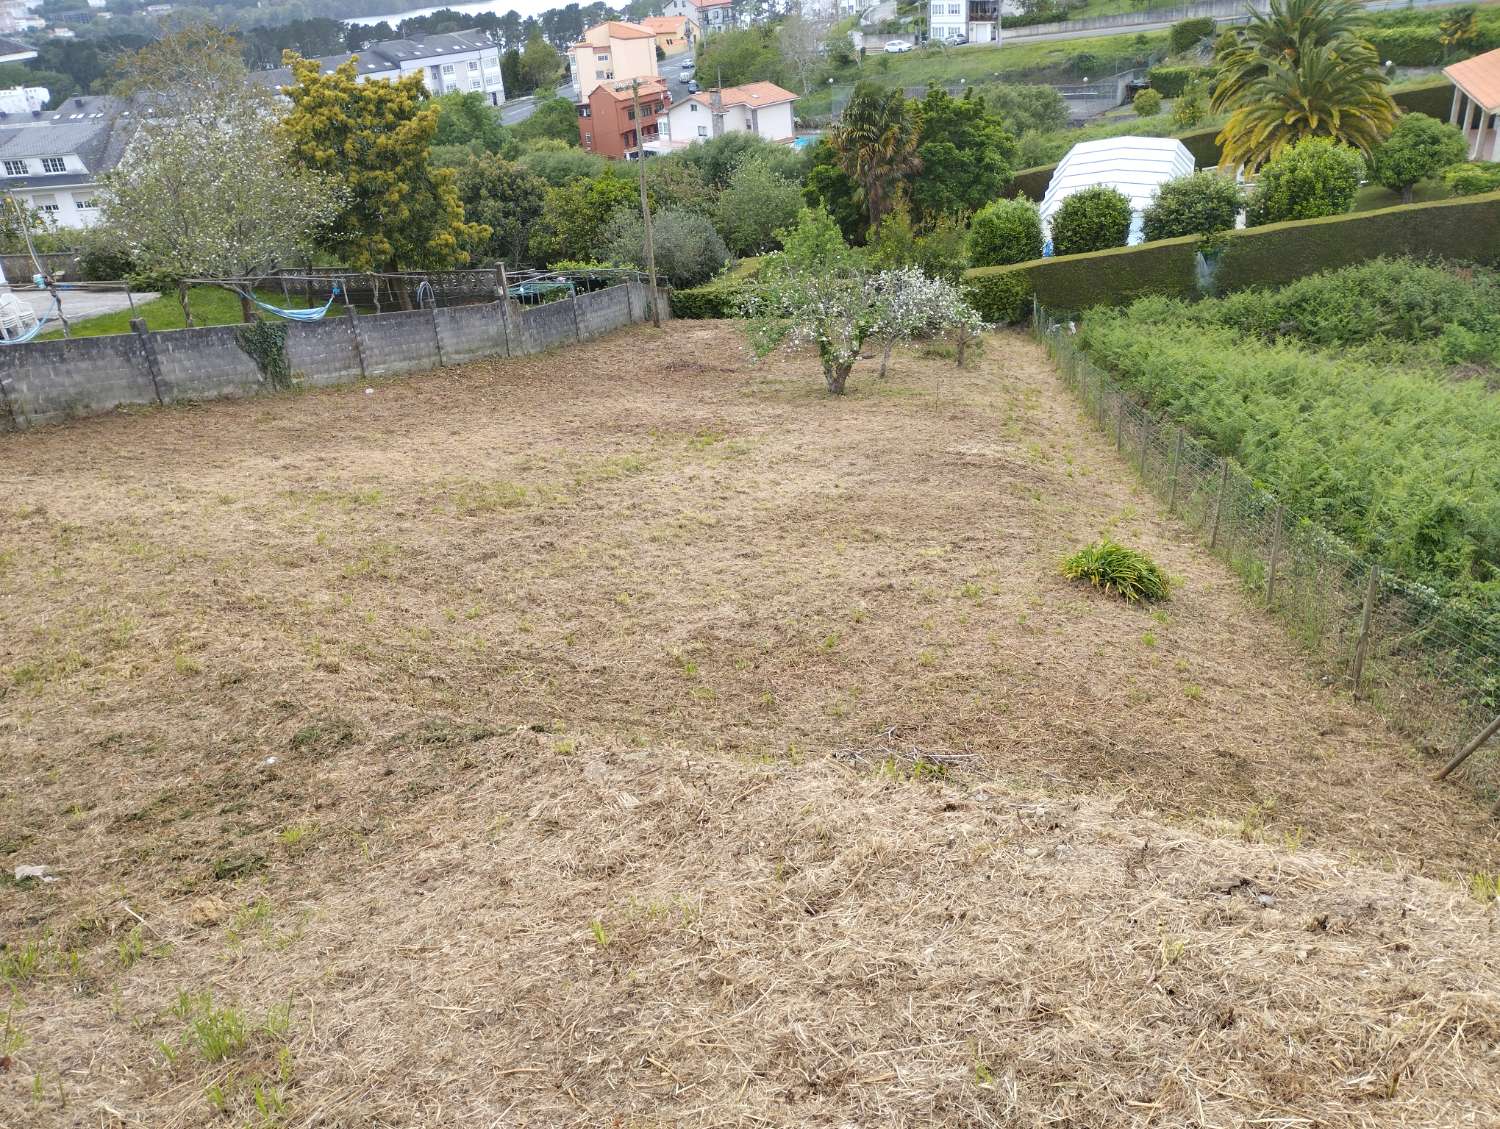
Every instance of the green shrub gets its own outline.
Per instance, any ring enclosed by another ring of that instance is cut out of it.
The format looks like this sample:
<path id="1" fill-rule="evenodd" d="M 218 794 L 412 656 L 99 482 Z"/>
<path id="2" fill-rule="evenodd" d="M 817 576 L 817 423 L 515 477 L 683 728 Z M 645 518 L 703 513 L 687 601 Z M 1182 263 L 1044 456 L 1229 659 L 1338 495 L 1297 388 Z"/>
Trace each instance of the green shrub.
<path id="1" fill-rule="evenodd" d="M 1196 234 L 1208 234 L 1233 228 L 1244 201 L 1243 194 L 1233 179 L 1211 171 L 1201 171 L 1164 183 L 1143 216 L 1144 238 L 1149 241 Z"/>
<path id="2" fill-rule="evenodd" d="M 1481 326 L 1495 318 L 1494 298 L 1500 279 L 1476 270 L 1477 292 L 1451 280 L 1431 300 L 1417 294 L 1430 276 L 1403 283 L 1411 263 L 1388 263 L 1339 272 L 1300 284 L 1301 296 L 1266 295 L 1263 316 L 1316 308 L 1320 300 L 1342 302 L 1349 315 L 1307 327 L 1333 343 L 1319 347 L 1307 335 L 1246 334 L 1238 323 L 1255 297 L 1190 302 L 1153 298 L 1119 310 L 1097 310 L 1084 320 L 1079 337 L 1089 356 L 1155 407 L 1178 420 L 1219 454 L 1233 457 L 1296 513 L 1309 515 L 1343 541 L 1378 558 L 1406 579 L 1495 601 L 1493 577 L 1500 553 L 1500 400 L 1481 381 L 1458 380 L 1443 366 L 1483 352 Z M 1409 319 L 1399 307 L 1413 296 L 1426 303 L 1422 317 Z M 1376 311 L 1361 337 L 1357 318 L 1361 306 Z"/>
<path id="3" fill-rule="evenodd" d="M 1033 289 L 1026 270 L 1012 267 L 1002 267 L 969 272 L 965 277 L 963 288 L 968 301 L 987 322 L 1000 325 L 1021 323 L 1031 317 L 1033 302 Z"/>
<path id="4" fill-rule="evenodd" d="M 1216 23 L 1213 18 L 1203 17 L 1182 20 L 1172 25 L 1169 32 L 1169 48 L 1172 54 L 1179 54 L 1188 50 L 1215 33 Z"/>
<path id="5" fill-rule="evenodd" d="M 1175 100 L 1172 107 L 1172 122 L 1180 129 L 1189 129 L 1200 124 L 1208 114 L 1209 107 L 1206 80 L 1194 79 Z"/>
<path id="6" fill-rule="evenodd" d="M 1109 594 L 1120 596 L 1128 602 L 1166 600 L 1169 595 L 1169 582 L 1162 570 L 1146 555 L 1123 546 L 1109 539 L 1104 539 L 1078 551 L 1063 562 L 1061 571 L 1069 580 L 1085 580 Z"/>
<path id="7" fill-rule="evenodd" d="M 1467 162 L 1450 167 L 1443 172 L 1443 181 L 1453 196 L 1468 196 L 1486 193 L 1500 189 L 1500 162 Z"/>
<path id="8" fill-rule="evenodd" d="M 760 268 L 762 259 L 745 259 L 702 286 L 671 291 L 671 309 L 674 317 L 685 319 L 705 319 L 736 318 L 741 317 L 745 299 L 748 295 L 748 285 Z"/>
<path id="9" fill-rule="evenodd" d="M 1151 88 L 1166 98 L 1175 97 L 1183 93 L 1192 82 L 1204 73 L 1205 68 L 1193 66 L 1172 65 L 1154 67 L 1149 70 L 1146 77 Z"/>
<path id="10" fill-rule="evenodd" d="M 1133 99 L 1132 104 L 1135 113 L 1141 117 L 1151 117 L 1161 112 L 1163 101 L 1162 95 L 1155 90 L 1148 87 L 1137 92 Z"/>
<path id="11" fill-rule="evenodd" d="M 1057 255 L 1085 253 L 1123 245 L 1128 237 L 1132 216 L 1130 200 L 1114 188 L 1101 185 L 1085 189 L 1066 197 L 1052 217 L 1051 230 L 1053 249 Z"/>
<path id="12" fill-rule="evenodd" d="M 1290 220 L 1315 218 L 1346 213 L 1352 206 L 1359 184 L 1365 173 L 1365 162 L 1358 152 L 1327 139 L 1314 137 L 1297 142 L 1261 167 L 1249 204 L 1246 222 L 1252 226 Z"/>
<path id="13" fill-rule="evenodd" d="M 1041 219 L 1037 205 L 1028 200 L 996 200 L 985 206 L 974 216 L 970 229 L 970 261 L 977 266 L 1005 265 L 1041 258 L 1043 250 Z"/>
<path id="14" fill-rule="evenodd" d="M 1464 136 L 1458 128 L 1422 113 L 1408 113 L 1401 116 L 1390 136 L 1374 152 L 1371 164 L 1372 179 L 1390 190 L 1400 192 L 1404 203 L 1410 203 L 1413 185 L 1464 160 L 1467 146 Z"/>
<path id="15" fill-rule="evenodd" d="M 674 286 L 693 286 L 712 277 L 731 259 L 727 248 L 710 220 L 701 214 L 675 208 L 667 208 L 655 213 L 652 218 L 655 266 L 659 276 Z M 644 228 L 641 215 L 633 210 L 621 209 L 610 221 L 603 232 L 605 253 L 610 261 L 645 267 Z"/>

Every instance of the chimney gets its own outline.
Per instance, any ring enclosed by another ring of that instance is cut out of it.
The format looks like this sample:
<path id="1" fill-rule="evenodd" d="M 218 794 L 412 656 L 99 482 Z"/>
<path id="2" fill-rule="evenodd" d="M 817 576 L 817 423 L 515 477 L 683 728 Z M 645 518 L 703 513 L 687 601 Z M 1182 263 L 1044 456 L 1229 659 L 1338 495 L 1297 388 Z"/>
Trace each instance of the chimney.
<path id="1" fill-rule="evenodd" d="M 82 108 L 84 105 L 84 99 L 81 97 L 76 97 L 74 100 L 75 107 Z"/>

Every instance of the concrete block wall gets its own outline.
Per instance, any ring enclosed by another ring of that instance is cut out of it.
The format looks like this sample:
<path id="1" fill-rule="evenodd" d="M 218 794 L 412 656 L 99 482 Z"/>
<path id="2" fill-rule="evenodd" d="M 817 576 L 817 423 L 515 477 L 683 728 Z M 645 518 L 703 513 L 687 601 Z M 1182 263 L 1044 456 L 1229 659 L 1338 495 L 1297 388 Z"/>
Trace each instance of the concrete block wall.
<path id="1" fill-rule="evenodd" d="M 505 320 L 499 303 L 492 304 L 446 307 L 433 311 L 444 364 L 456 364 L 490 356 L 508 356 L 510 352 Z"/>
<path id="2" fill-rule="evenodd" d="M 331 316 L 315 322 L 289 322 L 286 349 L 289 370 L 294 381 L 315 386 L 335 385 L 363 379 L 364 372 L 356 342 L 357 322 L 367 319 Z"/>
<path id="3" fill-rule="evenodd" d="M 395 311 L 356 319 L 363 351 L 366 377 L 374 377 L 427 370 L 440 366 L 440 361 L 436 324 L 431 311 L 427 310 Z"/>
<path id="4" fill-rule="evenodd" d="M 4 394 L 0 409 L 11 418 L 6 426 L 26 428 L 75 416 L 98 414 L 119 406 L 160 403 L 141 340 L 133 333 L 81 339 L 37 342 L 0 348 L 0 387 Z"/>
<path id="5" fill-rule="evenodd" d="M 253 394 L 266 386 L 254 359 L 239 346 L 234 325 L 148 333 L 150 348 L 154 350 L 158 369 L 158 383 L 163 401 L 201 400 Z"/>
<path id="6" fill-rule="evenodd" d="M 525 308 L 512 305 L 508 320 L 500 303 L 357 316 L 337 315 L 314 322 L 287 321 L 286 356 L 293 379 L 308 386 L 336 385 L 470 361 L 481 357 L 535 354 L 603 334 L 649 317 L 648 287 L 633 281 L 568 299 Z M 166 403 L 253 394 L 268 387 L 253 358 L 240 347 L 233 325 L 138 334 L 134 333 L 0 347 L 0 429 L 25 428 L 77 416 L 102 413 L 123 405 Z"/>

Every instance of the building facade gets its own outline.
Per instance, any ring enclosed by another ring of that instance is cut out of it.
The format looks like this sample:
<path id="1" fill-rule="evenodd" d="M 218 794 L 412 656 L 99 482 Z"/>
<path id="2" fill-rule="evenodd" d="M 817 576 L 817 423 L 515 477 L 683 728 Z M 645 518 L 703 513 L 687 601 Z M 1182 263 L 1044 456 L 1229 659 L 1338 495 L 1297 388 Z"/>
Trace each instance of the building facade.
<path id="1" fill-rule="evenodd" d="M 128 143 L 132 105 L 110 96 L 82 96 L 69 99 L 59 110 L 14 112 L 0 108 L 0 189 L 24 206 L 41 212 L 50 224 L 62 229 L 82 229 L 98 221 L 98 177 L 118 165 Z"/>
<path id="2" fill-rule="evenodd" d="M 962 36 L 972 43 L 996 42 L 999 38 L 1000 0 L 929 0 L 929 35 L 934 40 L 954 41 Z"/>
<path id="3" fill-rule="evenodd" d="M 666 84 L 658 78 L 644 80 L 597 82 L 586 100 L 578 104 L 580 145 L 584 150 L 614 159 L 634 159 L 637 155 L 638 138 L 649 149 L 657 142 L 670 100 Z M 640 109 L 639 120 L 636 114 L 637 103 Z"/>
<path id="4" fill-rule="evenodd" d="M 570 72 L 580 105 L 587 101 L 592 91 L 600 84 L 633 80 L 647 81 L 659 77 L 656 54 L 656 37 L 654 32 L 641 25 L 619 21 L 610 21 L 585 30 L 579 42 L 572 45 L 568 52 Z"/>
<path id="5" fill-rule="evenodd" d="M 1500 50 L 1494 50 L 1446 67 L 1443 72 L 1454 88 L 1449 121 L 1463 132 L 1467 143 L 1469 160 L 1494 161 L 1500 153 Z"/>
<path id="6" fill-rule="evenodd" d="M 670 17 L 688 17 L 694 20 L 705 34 L 735 26 L 736 22 L 734 15 L 732 0 L 669 0 L 662 8 L 663 15 Z"/>
<path id="7" fill-rule="evenodd" d="M 639 22 L 641 25 L 655 34 L 657 45 L 669 56 L 691 49 L 702 37 L 702 32 L 695 19 L 689 16 L 649 17 Z"/>
<path id="8" fill-rule="evenodd" d="M 351 58 L 356 58 L 357 77 L 362 81 L 381 79 L 393 81 L 411 73 L 419 73 L 428 91 L 435 96 L 451 93 L 482 93 L 490 104 L 499 105 L 505 99 L 500 60 L 500 49 L 482 30 L 472 30 L 371 43 L 358 52 L 319 57 L 315 60 L 323 71 L 332 71 Z M 289 68 L 257 72 L 256 78 L 269 85 L 287 85 L 293 80 Z"/>
<path id="9" fill-rule="evenodd" d="M 793 106 L 796 95 L 770 82 L 759 82 L 746 85 L 700 92 L 670 106 L 658 142 L 645 146 L 649 152 L 667 152 L 731 132 L 752 132 L 769 141 L 788 143 L 795 137 Z"/>

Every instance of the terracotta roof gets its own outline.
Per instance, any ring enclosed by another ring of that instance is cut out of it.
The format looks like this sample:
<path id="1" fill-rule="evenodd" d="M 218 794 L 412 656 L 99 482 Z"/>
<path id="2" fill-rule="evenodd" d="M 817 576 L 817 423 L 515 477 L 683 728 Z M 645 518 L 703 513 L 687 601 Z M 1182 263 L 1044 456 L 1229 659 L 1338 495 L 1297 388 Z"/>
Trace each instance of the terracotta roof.
<path id="1" fill-rule="evenodd" d="M 629 101 L 633 96 L 631 81 L 621 81 L 607 80 L 599 84 L 595 89 L 594 93 L 602 92 L 618 101 Z M 638 92 L 641 97 L 648 97 L 666 92 L 667 86 L 660 78 L 640 79 Z"/>
<path id="2" fill-rule="evenodd" d="M 1445 67 L 1443 73 L 1488 112 L 1500 111 L 1500 48 Z"/>
<path id="3" fill-rule="evenodd" d="M 759 106 L 772 105 L 795 100 L 797 96 L 773 83 L 763 81 L 736 87 L 727 87 L 718 92 L 724 106 L 739 105 Z M 708 106 L 712 105 L 710 91 L 701 91 L 687 99 Z"/>
<path id="4" fill-rule="evenodd" d="M 654 33 L 649 29 L 638 24 L 619 21 L 608 21 L 602 25 L 607 31 L 610 37 L 616 39 L 631 39 L 654 38 Z"/>
<path id="5" fill-rule="evenodd" d="M 732 5 L 732 0 L 690 0 L 694 7 L 700 9 L 723 6 L 726 7 Z"/>
<path id="6" fill-rule="evenodd" d="M 667 33 L 684 31 L 688 17 L 682 16 L 674 17 L 648 17 L 640 21 L 642 26 L 656 33 Z"/>

